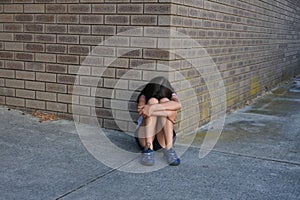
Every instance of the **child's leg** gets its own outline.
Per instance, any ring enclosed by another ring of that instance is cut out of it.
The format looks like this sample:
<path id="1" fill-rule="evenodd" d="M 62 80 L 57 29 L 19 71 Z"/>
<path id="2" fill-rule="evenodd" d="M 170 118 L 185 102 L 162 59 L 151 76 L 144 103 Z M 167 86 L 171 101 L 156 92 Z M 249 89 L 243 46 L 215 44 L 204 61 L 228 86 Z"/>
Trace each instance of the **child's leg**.
<path id="1" fill-rule="evenodd" d="M 139 145 L 141 148 L 141 150 L 144 150 L 147 146 L 147 141 L 145 127 L 141 128 L 140 128 L 138 132 L 138 139 Z M 153 143 L 155 136 L 151 136 L 153 137 L 149 137 L 148 139 L 152 145 L 150 145 L 150 149 L 152 149 Z"/>
<path id="2" fill-rule="evenodd" d="M 161 130 L 157 135 L 157 139 L 160 144 L 163 148 L 169 149 L 172 148 L 173 144 L 173 138 L 174 134 L 173 132 L 174 128 L 174 124 L 177 114 L 177 112 L 175 111 L 166 111 L 164 112 L 168 114 L 166 116 L 162 116 L 161 115 L 159 124 L 162 124 L 159 126 L 163 128 Z M 166 102 L 170 100 L 166 98 L 164 98 L 160 100 L 160 103 Z"/>
<path id="3" fill-rule="evenodd" d="M 152 116 L 144 119 L 143 122 L 145 126 L 141 127 L 139 131 L 139 139 L 141 146 L 145 147 L 146 148 L 153 149 L 153 141 L 155 137 L 156 131 L 157 116 Z M 154 98 L 150 98 L 152 99 L 149 99 L 147 104 L 157 104 L 158 102 L 158 100 Z"/>

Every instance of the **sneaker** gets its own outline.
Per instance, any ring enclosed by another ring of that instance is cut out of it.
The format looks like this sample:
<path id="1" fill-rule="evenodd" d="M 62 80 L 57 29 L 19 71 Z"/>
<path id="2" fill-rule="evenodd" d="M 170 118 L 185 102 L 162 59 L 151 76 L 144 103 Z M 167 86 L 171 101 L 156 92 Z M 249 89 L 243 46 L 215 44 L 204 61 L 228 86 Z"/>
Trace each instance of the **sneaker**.
<path id="1" fill-rule="evenodd" d="M 150 149 L 146 149 L 148 150 L 144 150 L 142 153 L 141 164 L 148 166 L 153 166 L 155 164 L 154 155 L 154 151 Z"/>
<path id="2" fill-rule="evenodd" d="M 174 149 L 173 148 L 164 150 L 164 155 L 166 158 L 169 165 L 176 166 L 180 164 L 180 160 L 177 155 Z"/>

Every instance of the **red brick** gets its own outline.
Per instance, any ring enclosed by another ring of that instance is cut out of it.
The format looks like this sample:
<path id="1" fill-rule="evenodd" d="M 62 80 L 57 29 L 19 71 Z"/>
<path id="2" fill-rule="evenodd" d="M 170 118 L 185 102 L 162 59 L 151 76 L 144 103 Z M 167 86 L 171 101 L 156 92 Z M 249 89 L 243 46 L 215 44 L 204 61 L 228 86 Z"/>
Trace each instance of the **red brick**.
<path id="1" fill-rule="evenodd" d="M 24 107 L 25 105 L 25 100 L 20 98 L 8 97 L 6 97 L 6 104 L 9 105 L 20 107 Z"/>
<path id="2" fill-rule="evenodd" d="M 37 4 L 24 4 L 24 13 L 43 13 L 45 8 L 44 4 L 39 4 L 35 3 Z"/>
<path id="3" fill-rule="evenodd" d="M 43 52 L 44 50 L 44 45 L 42 44 L 31 43 L 28 43 L 24 44 L 24 49 L 25 51 L 38 52 Z"/>
<path id="4" fill-rule="evenodd" d="M 26 98 L 29 99 L 27 98 L 31 99 L 35 99 L 35 92 L 30 90 L 26 90 L 18 89 L 16 91 L 16 97 Z"/>
<path id="5" fill-rule="evenodd" d="M 116 129 L 122 131 L 127 131 L 127 122 L 125 121 L 118 120 L 104 119 L 104 127 L 110 129 Z"/>
<path id="6" fill-rule="evenodd" d="M 100 98 L 90 97 L 84 96 L 80 96 L 80 105 L 92 106 L 94 105 L 98 107 L 102 107 L 103 106 L 102 99 Z"/>
<path id="7" fill-rule="evenodd" d="M 77 105 L 72 104 L 74 105 L 69 105 L 69 112 L 75 114 L 85 115 L 89 115 L 91 114 L 90 107 L 87 106 Z"/>
<path id="8" fill-rule="evenodd" d="M 113 118 L 113 114 L 111 109 L 103 108 L 95 108 L 96 115 L 99 117 L 112 118 Z"/>
<path id="9" fill-rule="evenodd" d="M 57 0 L 57 3 L 79 3 L 79 0 L 61 0 Z M 81 1 L 83 0 L 80 0 Z"/>
<path id="10" fill-rule="evenodd" d="M 13 53 L 11 52 L 0 51 L 0 59 L 12 59 L 13 57 Z"/>
<path id="11" fill-rule="evenodd" d="M 78 56 L 68 55 L 58 55 L 57 57 L 57 61 L 58 63 L 73 64 L 79 64 L 79 58 Z"/>
<path id="12" fill-rule="evenodd" d="M 141 80 L 142 78 L 142 71 L 140 70 L 132 69 L 131 68 L 130 73 L 128 69 L 117 69 L 116 77 L 118 78 L 122 78 L 125 74 L 126 79 L 133 80 L 131 79 L 135 80 L 138 79 L 136 80 Z"/>
<path id="13" fill-rule="evenodd" d="M 14 39 L 15 37 L 15 41 L 29 41 L 27 42 L 33 41 L 33 35 L 32 34 L 18 33 L 17 33 L 13 36 L 15 36 Z"/>
<path id="14" fill-rule="evenodd" d="M 76 79 L 76 76 L 74 75 L 64 75 L 58 74 L 57 77 L 57 82 L 59 83 L 70 84 L 74 84 Z"/>
<path id="15" fill-rule="evenodd" d="M 68 12 L 71 13 L 90 13 L 91 11 L 91 5 L 89 4 L 69 4 L 68 7 Z"/>
<path id="16" fill-rule="evenodd" d="M 44 30 L 44 26 L 40 24 L 27 24 L 23 26 L 25 27 L 24 28 L 25 32 L 31 32 L 36 33 L 45 31 Z"/>
<path id="17" fill-rule="evenodd" d="M 92 27 L 92 32 L 93 34 L 102 35 L 106 35 L 104 36 L 110 35 L 114 35 L 116 32 L 116 27 L 114 26 L 99 25 L 95 25 L 93 26 Z"/>
<path id="18" fill-rule="evenodd" d="M 0 95 L 3 96 L 9 96 L 14 97 L 15 95 L 15 89 L 12 88 L 0 87 Z"/>
<path id="19" fill-rule="evenodd" d="M 79 36 L 75 35 L 58 35 L 57 38 L 57 42 L 59 43 L 74 44 L 78 44 L 79 42 Z"/>
<path id="20" fill-rule="evenodd" d="M 131 25 L 157 25 L 157 16 L 153 15 L 145 15 L 139 16 L 141 15 L 137 15 L 135 16 L 131 16 Z"/>
<path id="21" fill-rule="evenodd" d="M 28 89 L 36 90 L 45 91 L 45 84 L 44 82 L 30 81 L 25 81 L 25 88 Z"/>
<path id="22" fill-rule="evenodd" d="M 171 14 L 171 12 L 172 4 L 146 4 L 144 7 L 144 13 L 155 14 Z"/>
<path id="23" fill-rule="evenodd" d="M 35 61 L 44 62 L 56 62 L 56 55 L 54 54 L 38 53 L 36 53 L 35 56 Z"/>
<path id="24" fill-rule="evenodd" d="M 67 94 L 58 94 L 58 102 L 68 103 L 73 104 L 71 103 L 79 104 L 79 96 Z"/>
<path id="25" fill-rule="evenodd" d="M 45 65 L 44 63 L 32 62 L 25 62 L 25 70 L 32 71 L 41 71 L 41 72 L 45 71 Z"/>
<path id="26" fill-rule="evenodd" d="M 67 112 L 67 104 L 60 103 L 48 102 L 46 104 L 46 109 L 48 110 L 62 112 Z"/>
<path id="27" fill-rule="evenodd" d="M 93 4 L 92 11 L 94 13 L 116 13 L 116 5 L 114 4 L 110 4 L 107 3 L 103 4 Z"/>
<path id="28" fill-rule="evenodd" d="M 15 75 L 14 70 L 0 69 L 0 77 L 5 78 L 15 78 Z"/>
<path id="29" fill-rule="evenodd" d="M 16 52 L 15 55 L 15 59 L 17 60 L 32 61 L 33 61 L 34 55 L 33 53 L 28 53 Z"/>
<path id="30" fill-rule="evenodd" d="M 91 67 L 89 66 L 82 66 L 72 65 L 68 65 L 68 73 L 71 74 L 86 75 L 90 75 L 91 73 Z"/>
<path id="31" fill-rule="evenodd" d="M 23 43 L 19 42 L 21 43 L 17 42 L 5 42 L 5 50 L 13 50 L 18 51 L 23 50 Z"/>
<path id="32" fill-rule="evenodd" d="M 31 108 L 44 110 L 46 108 L 45 103 L 44 101 L 32 100 L 26 100 L 26 107 Z"/>
<path id="33" fill-rule="evenodd" d="M 21 71 L 16 71 L 16 78 L 18 79 L 31 80 L 35 80 L 35 72 Z"/>
<path id="34" fill-rule="evenodd" d="M 24 62 L 20 61 L 6 61 L 5 64 L 5 68 L 9 69 L 24 70 Z"/>
<path id="35" fill-rule="evenodd" d="M 85 55 L 89 54 L 90 50 L 89 46 L 75 46 L 72 45 L 68 46 L 68 53 L 70 54 L 74 54 Z"/>
<path id="36" fill-rule="evenodd" d="M 77 15 L 58 15 L 57 18 L 57 23 L 65 23 L 70 24 L 74 23 L 78 24 L 79 22 L 79 16 Z"/>
<path id="37" fill-rule="evenodd" d="M 67 33 L 67 25 L 54 25 L 50 24 L 52 25 L 46 25 L 45 29 L 46 33 Z"/>
<path id="38" fill-rule="evenodd" d="M 44 92 L 38 92 L 37 90 L 36 95 L 36 99 L 51 101 L 55 101 L 57 100 L 56 93 Z"/>
<path id="39" fill-rule="evenodd" d="M 5 105 L 6 104 L 5 101 L 6 97 L 4 96 L 0 96 L 0 105 Z"/>
<path id="40" fill-rule="evenodd" d="M 35 37 L 35 42 L 50 43 L 55 43 L 56 41 L 56 35 L 52 34 L 44 34 L 38 35 L 40 34 L 35 34 L 34 39 Z"/>
<path id="41" fill-rule="evenodd" d="M 67 51 L 67 47 L 66 45 L 50 44 L 46 46 L 46 52 L 53 53 L 66 53 Z"/>
<path id="42" fill-rule="evenodd" d="M 87 25 L 69 25 L 68 28 L 68 32 L 71 34 L 90 34 L 91 32 L 91 26 Z"/>
<path id="43" fill-rule="evenodd" d="M 46 67 L 46 72 L 61 73 L 67 73 L 67 65 L 53 64 L 47 64 Z"/>
<path id="44" fill-rule="evenodd" d="M 67 5 L 65 4 L 47 4 L 46 7 L 46 12 L 49 13 L 67 13 Z"/>
<path id="45" fill-rule="evenodd" d="M 143 13 L 143 4 L 118 4 L 118 13 L 126 13 L 130 14 L 137 13 Z"/>
<path id="46" fill-rule="evenodd" d="M 81 76 L 80 79 L 80 85 L 91 86 L 93 86 L 96 87 L 100 85 L 98 84 L 102 85 L 102 79 L 99 77 L 83 76 Z"/>
<path id="47" fill-rule="evenodd" d="M 67 85 L 63 84 L 50 83 L 46 83 L 46 91 L 53 92 L 63 93 L 67 93 Z"/>
<path id="48" fill-rule="evenodd" d="M 54 23 L 56 18 L 56 16 L 52 14 L 37 14 L 34 16 L 35 22 L 42 23 Z"/>
<path id="49" fill-rule="evenodd" d="M 13 22 L 13 15 L 9 14 L 0 14 L 0 22 Z"/>
<path id="50" fill-rule="evenodd" d="M 83 35 L 81 36 L 80 37 L 80 44 L 86 44 L 93 45 L 97 45 L 103 41 L 103 36 L 87 36 Z"/>
<path id="51" fill-rule="evenodd" d="M 116 25 L 129 24 L 129 16 L 125 15 L 106 15 L 105 18 L 105 24 L 111 24 Z"/>
<path id="52" fill-rule="evenodd" d="M 0 41 L 13 41 L 14 39 L 14 34 L 12 33 L 0 33 Z"/>
<path id="53" fill-rule="evenodd" d="M 91 95 L 94 96 L 104 98 L 112 98 L 110 97 L 114 96 L 114 91 L 113 89 L 101 88 L 97 87 L 99 88 L 92 88 Z"/>
<path id="54" fill-rule="evenodd" d="M 81 15 L 80 18 L 80 23 L 83 24 L 103 24 L 103 16 L 99 15 Z"/>
<path id="55" fill-rule="evenodd" d="M 36 3 L 56 3 L 55 0 L 35 0 Z"/>
<path id="56" fill-rule="evenodd" d="M 33 22 L 34 16 L 33 14 L 16 14 L 15 17 L 15 21 L 18 22 Z M 11 16 L 13 16 L 12 14 Z M 1 15 L 0 17 L 1 19 Z"/>
<path id="57" fill-rule="evenodd" d="M 7 4 L 9 5 L 4 5 L 4 12 L 7 13 L 22 13 L 23 11 L 23 5 L 21 4 Z"/>
<path id="58" fill-rule="evenodd" d="M 5 23 L 4 25 L 4 29 L 5 31 L 16 32 L 22 32 L 23 30 L 23 24 L 16 24 L 8 23 L 10 24 Z"/>
<path id="59" fill-rule="evenodd" d="M 36 75 L 36 79 L 37 81 L 50 82 L 56 82 L 56 74 L 48 73 L 43 73 L 37 72 Z"/>
<path id="60" fill-rule="evenodd" d="M 91 88 L 90 87 L 80 86 L 72 85 L 68 85 L 68 92 L 69 94 L 82 95 L 89 96 L 91 92 Z"/>
<path id="61" fill-rule="evenodd" d="M 5 84 L 7 87 L 16 88 L 24 88 L 24 81 L 22 80 L 6 79 Z"/>
<path id="62" fill-rule="evenodd" d="M 170 52 L 159 49 L 145 49 L 144 52 L 144 58 L 159 59 L 167 60 L 170 59 L 171 54 L 170 53 Z"/>

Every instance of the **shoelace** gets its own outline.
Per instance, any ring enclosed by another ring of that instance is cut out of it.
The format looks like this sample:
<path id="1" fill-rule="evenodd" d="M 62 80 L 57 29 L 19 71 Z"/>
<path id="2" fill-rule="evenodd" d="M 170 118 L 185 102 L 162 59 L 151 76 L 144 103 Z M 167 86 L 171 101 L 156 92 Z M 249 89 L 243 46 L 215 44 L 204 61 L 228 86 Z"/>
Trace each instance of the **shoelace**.
<path id="1" fill-rule="evenodd" d="M 147 159 L 151 159 L 152 157 L 152 153 L 150 152 L 146 153 L 143 153 L 143 160 Z"/>
<path id="2" fill-rule="evenodd" d="M 172 159 L 172 160 L 176 160 L 177 158 L 177 156 L 175 152 L 171 150 L 168 150 L 166 153 L 169 160 Z"/>

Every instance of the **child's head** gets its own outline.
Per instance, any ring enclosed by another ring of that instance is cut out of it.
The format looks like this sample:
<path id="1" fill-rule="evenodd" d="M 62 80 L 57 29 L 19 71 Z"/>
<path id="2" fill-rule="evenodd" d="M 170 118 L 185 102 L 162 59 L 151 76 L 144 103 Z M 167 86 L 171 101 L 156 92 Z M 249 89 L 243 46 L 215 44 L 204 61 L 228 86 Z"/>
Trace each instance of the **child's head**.
<path id="1" fill-rule="evenodd" d="M 158 99 L 159 100 L 163 98 L 167 98 L 171 99 L 172 95 L 173 92 L 174 94 L 174 90 L 172 87 L 170 83 L 165 77 L 160 76 L 154 78 L 146 85 L 141 94 L 145 95 L 147 100 L 148 100 L 153 97 Z"/>

